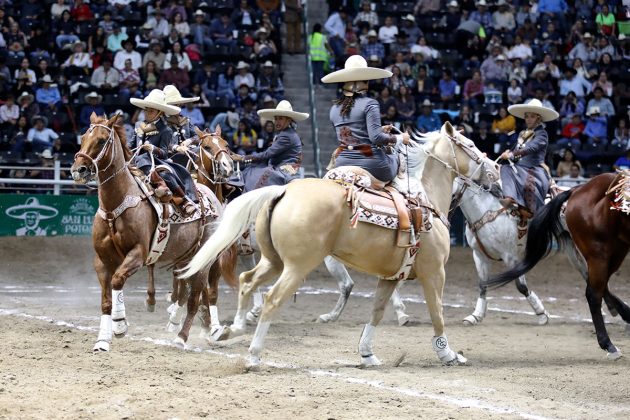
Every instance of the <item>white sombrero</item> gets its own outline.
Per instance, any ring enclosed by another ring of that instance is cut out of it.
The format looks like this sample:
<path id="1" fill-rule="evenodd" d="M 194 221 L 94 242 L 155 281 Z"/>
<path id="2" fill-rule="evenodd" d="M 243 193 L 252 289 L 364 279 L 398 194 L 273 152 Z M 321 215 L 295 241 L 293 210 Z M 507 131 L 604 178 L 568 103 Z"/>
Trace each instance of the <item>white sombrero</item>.
<path id="1" fill-rule="evenodd" d="M 145 109 L 149 108 L 159 110 L 163 112 L 168 116 L 173 115 L 179 114 L 182 109 L 176 106 L 167 104 L 165 95 L 163 91 L 158 89 L 153 89 L 148 96 L 143 99 L 133 98 L 130 99 L 130 103 L 142 109 Z"/>
<path id="2" fill-rule="evenodd" d="M 508 112 L 517 117 L 523 119 L 526 113 L 533 113 L 541 115 L 543 123 L 557 119 L 559 116 L 558 112 L 550 108 L 546 107 L 537 99 L 531 99 L 528 103 L 522 104 L 512 105 L 508 107 Z"/>
<path id="3" fill-rule="evenodd" d="M 275 109 L 265 109 L 257 111 L 258 115 L 263 118 L 272 119 L 277 116 L 281 116 L 290 118 L 295 121 L 301 121 L 305 120 L 310 117 L 308 113 L 303 113 L 294 111 L 290 102 L 286 100 L 282 100 L 276 107 Z"/>
<path id="4" fill-rule="evenodd" d="M 24 204 L 12 206 L 6 210 L 6 215 L 12 218 L 21 219 L 25 219 L 27 213 L 35 212 L 39 214 L 40 220 L 49 219 L 54 217 L 58 214 L 58 210 L 53 207 L 40 204 L 39 200 L 34 197 L 29 197 Z"/>
<path id="5" fill-rule="evenodd" d="M 166 103 L 170 105 L 176 105 L 199 101 L 200 97 L 192 97 L 188 98 L 182 97 L 178 89 L 173 85 L 166 85 L 163 89 L 164 94 L 166 99 Z"/>
<path id="6" fill-rule="evenodd" d="M 344 69 L 336 71 L 323 77 L 321 80 L 324 83 L 335 83 L 350 82 L 374 80 L 392 77 L 392 72 L 380 68 L 368 67 L 365 59 L 359 55 L 352 55 L 345 61 Z"/>

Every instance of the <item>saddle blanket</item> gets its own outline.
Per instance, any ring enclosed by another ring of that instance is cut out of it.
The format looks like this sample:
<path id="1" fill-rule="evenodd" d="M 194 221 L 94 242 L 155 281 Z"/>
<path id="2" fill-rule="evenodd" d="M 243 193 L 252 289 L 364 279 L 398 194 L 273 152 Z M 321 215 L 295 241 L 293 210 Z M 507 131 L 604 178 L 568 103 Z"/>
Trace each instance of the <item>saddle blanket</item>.
<path id="1" fill-rule="evenodd" d="M 617 210 L 630 215 L 630 170 L 621 170 L 623 171 L 618 171 L 619 177 L 615 179 L 609 188 L 606 193 L 607 195 L 614 192 L 614 197 L 611 201 L 611 210 Z"/>

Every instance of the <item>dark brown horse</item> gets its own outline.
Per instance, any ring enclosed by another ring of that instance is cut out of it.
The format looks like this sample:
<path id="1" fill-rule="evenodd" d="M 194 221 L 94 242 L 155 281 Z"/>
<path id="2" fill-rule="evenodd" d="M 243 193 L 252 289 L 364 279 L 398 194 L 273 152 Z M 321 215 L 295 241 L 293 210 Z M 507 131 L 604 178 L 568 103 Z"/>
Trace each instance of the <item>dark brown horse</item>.
<path id="1" fill-rule="evenodd" d="M 620 299 L 609 291 L 608 284 L 611 275 L 618 270 L 630 248 L 630 216 L 610 207 L 616 195 L 608 189 L 617 183 L 621 175 L 607 173 L 597 176 L 587 183 L 560 194 L 539 210 L 530 222 L 524 260 L 512 269 L 492 278 L 487 283 L 490 287 L 503 285 L 526 273 L 551 251 L 553 238 L 558 242 L 560 249 L 564 249 L 572 263 L 580 272 L 586 281 L 586 296 L 600 347 L 606 350 L 609 358 L 614 359 L 621 357 L 621 352 L 611 341 L 606 330 L 601 310 L 602 298 L 613 315 L 619 314 L 626 323 L 630 323 L 630 307 Z M 563 212 L 564 202 L 567 206 Z"/>
<path id="2" fill-rule="evenodd" d="M 127 331 L 126 315 L 122 290 L 127 279 L 146 263 L 151 246 L 151 242 L 158 223 L 157 215 L 135 180 L 128 163 L 131 153 L 127 146 L 124 129 L 117 124 L 118 114 L 108 120 L 97 116 L 93 113 L 90 119 L 90 128 L 82 135 L 80 151 L 76 155 L 71 171 L 75 182 L 84 183 L 96 177 L 98 181 L 99 213 L 94 219 L 92 233 L 95 252 L 94 264 L 101 287 L 101 306 L 102 314 L 98 338 L 94 347 L 94 351 L 109 351 L 112 335 L 123 336 Z M 171 225 L 169 242 L 158 262 L 172 264 L 177 268 L 184 266 L 189 259 L 188 255 L 211 236 L 213 227 L 203 226 L 202 219 L 188 223 Z M 191 291 L 188 299 L 187 316 L 175 342 L 182 347 L 187 340 L 191 326 L 199 305 L 199 296 L 207 284 L 209 276 L 220 276 L 223 272 L 227 281 L 235 281 L 234 266 L 229 259 L 221 257 L 217 263 L 190 279 Z M 222 213 L 222 206 L 211 192 L 207 191 L 215 207 Z"/>

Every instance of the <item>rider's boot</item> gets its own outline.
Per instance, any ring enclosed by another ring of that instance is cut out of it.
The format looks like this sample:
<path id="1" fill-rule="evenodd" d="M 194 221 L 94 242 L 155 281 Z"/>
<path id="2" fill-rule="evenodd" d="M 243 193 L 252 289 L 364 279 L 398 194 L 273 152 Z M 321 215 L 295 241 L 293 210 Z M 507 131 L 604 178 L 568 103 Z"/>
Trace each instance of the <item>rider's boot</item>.
<path id="1" fill-rule="evenodd" d="M 193 214 L 196 210 L 195 204 L 190 201 L 186 196 L 182 188 L 180 187 L 176 187 L 173 192 L 172 202 L 178 207 L 185 216 L 189 216 Z"/>
<path id="2" fill-rule="evenodd" d="M 151 173 L 150 180 L 154 188 L 154 192 L 156 197 L 162 202 L 166 203 L 172 200 L 173 194 L 161 176 L 155 171 Z"/>

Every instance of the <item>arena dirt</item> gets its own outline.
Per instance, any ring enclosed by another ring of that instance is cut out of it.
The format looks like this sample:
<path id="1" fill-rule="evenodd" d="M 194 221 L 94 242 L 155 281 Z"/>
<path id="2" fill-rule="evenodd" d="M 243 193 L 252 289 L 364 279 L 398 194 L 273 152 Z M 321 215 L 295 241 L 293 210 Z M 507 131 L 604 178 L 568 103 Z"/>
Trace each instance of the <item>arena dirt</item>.
<path id="1" fill-rule="evenodd" d="M 337 287 L 328 274 L 321 269 L 311 275 L 295 302 L 288 302 L 269 331 L 263 360 L 277 364 L 256 373 L 246 373 L 244 359 L 251 334 L 230 341 L 225 345 L 211 345 L 198 338 L 199 327 L 194 325 L 189 343 L 192 350 L 182 351 L 167 345 L 174 334 L 165 331 L 167 303 L 161 298 L 154 314 L 144 311 L 146 271 L 132 276 L 125 289 L 130 336 L 113 342 L 110 354 L 92 354 L 100 314 L 98 282 L 91 267 L 92 252 L 89 238 L 2 238 L 0 248 L 0 418 L 154 418 L 158 419 L 181 418 L 315 418 L 319 419 L 382 418 L 474 419 L 535 418 L 630 418 L 629 358 L 609 362 L 597 344 L 584 295 L 584 283 L 561 255 L 549 259 L 529 276 L 529 286 L 539 294 L 553 318 L 548 326 L 538 326 L 529 306 L 512 285 L 491 293 L 491 310 L 481 326 L 464 328 L 460 320 L 473 310 L 477 291 L 470 249 L 454 248 L 447 267 L 447 281 L 444 294 L 446 329 L 451 346 L 469 358 L 469 366 L 442 367 L 431 348 L 432 329 L 423 303 L 406 303 L 413 322 L 407 327 L 398 327 L 390 307 L 377 332 L 374 349 L 385 365 L 375 369 L 358 369 L 357 343 L 363 325 L 369 318 L 371 299 L 353 295 L 341 320 L 334 324 L 314 324 L 315 317 L 331 308 L 338 297 L 332 293 L 312 294 Z M 630 340 L 618 318 L 607 316 L 609 333 L 621 350 L 630 351 Z M 219 302 L 221 319 L 225 323 L 233 317 L 236 301 L 234 292 L 223 287 Z M 611 290 L 627 300 L 630 296 L 627 263 L 611 282 Z M 370 293 L 375 285 L 375 280 L 353 272 L 357 292 Z M 422 300 L 421 288 L 414 281 L 401 289 L 404 297 Z M 160 298 L 168 291 L 170 273 L 160 272 L 157 283 Z M 407 355 L 398 367 L 391 366 L 403 353 Z"/>

